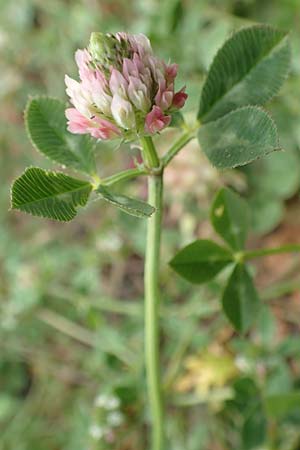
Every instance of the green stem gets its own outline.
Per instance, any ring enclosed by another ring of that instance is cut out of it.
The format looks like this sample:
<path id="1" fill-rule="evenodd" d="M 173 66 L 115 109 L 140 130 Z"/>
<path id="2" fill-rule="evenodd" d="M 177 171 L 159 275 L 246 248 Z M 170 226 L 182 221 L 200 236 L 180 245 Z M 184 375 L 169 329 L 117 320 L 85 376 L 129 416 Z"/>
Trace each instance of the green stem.
<path id="1" fill-rule="evenodd" d="M 101 180 L 101 184 L 108 186 L 114 185 L 114 184 L 134 178 L 135 178 L 141 175 L 145 175 L 147 174 L 147 170 L 141 167 L 142 168 L 135 168 L 126 170 L 105 178 Z"/>
<path id="2" fill-rule="evenodd" d="M 150 410 L 152 430 L 151 443 L 151 450 L 164 450 L 164 435 L 163 412 L 162 387 L 160 372 L 159 343 L 159 308 L 160 304 L 159 291 L 159 272 L 160 250 L 162 207 L 163 175 L 163 171 L 159 170 L 156 174 L 150 174 L 148 178 L 148 202 L 155 207 L 155 213 L 148 219 L 144 276 L 145 296 L 145 360 L 147 381 L 148 395 Z M 144 162 L 151 169 L 160 169 L 160 162 L 151 137 L 143 137 L 141 140 L 143 151 Z"/>
<path id="3" fill-rule="evenodd" d="M 169 150 L 163 157 L 162 159 L 163 165 L 163 167 L 166 167 L 169 163 L 185 145 L 195 137 L 194 133 L 189 131 L 189 132 L 184 133 L 173 145 Z"/>
<path id="4" fill-rule="evenodd" d="M 160 161 L 151 137 L 149 136 L 144 136 L 140 138 L 140 141 L 142 145 L 143 152 L 143 156 L 144 160 L 148 167 L 153 168 L 158 168 L 160 165 Z"/>
<path id="5" fill-rule="evenodd" d="M 287 253 L 294 252 L 300 252 L 300 245 L 294 244 L 288 244 L 283 246 L 274 248 L 270 248 L 253 250 L 243 252 L 243 260 L 248 260 L 253 259 L 259 257 L 277 254 Z"/>
<path id="6" fill-rule="evenodd" d="M 293 280 L 284 282 L 280 282 L 267 288 L 265 288 L 263 292 L 261 292 L 260 296 L 262 300 L 270 300 L 281 297 L 288 294 L 292 293 L 298 290 L 300 286 L 300 279 L 295 279 L 297 280 Z"/>
<path id="7" fill-rule="evenodd" d="M 145 355 L 149 402 L 150 406 L 152 426 L 152 450 L 164 450 L 164 436 L 163 413 L 162 388 L 161 384 L 159 354 L 159 306 L 160 302 L 159 295 L 159 269 L 160 247 L 161 224 L 162 212 L 162 196 L 163 184 L 162 175 L 151 175 L 148 180 L 148 202 L 155 207 L 156 211 L 148 221 L 146 250 L 145 271 L 144 275 L 145 279 Z"/>

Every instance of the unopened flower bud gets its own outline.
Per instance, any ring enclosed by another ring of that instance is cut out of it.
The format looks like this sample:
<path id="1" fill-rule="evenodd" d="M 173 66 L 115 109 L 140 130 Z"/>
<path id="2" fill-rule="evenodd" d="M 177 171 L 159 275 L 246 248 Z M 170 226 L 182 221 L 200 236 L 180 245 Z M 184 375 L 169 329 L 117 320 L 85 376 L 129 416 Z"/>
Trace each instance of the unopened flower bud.
<path id="1" fill-rule="evenodd" d="M 117 57 L 118 50 L 117 49 L 117 44 L 118 42 L 116 38 L 112 35 L 99 32 L 93 32 L 91 35 L 88 50 L 91 56 L 91 60 L 103 68 L 109 68 L 110 64 L 114 63 Z"/>

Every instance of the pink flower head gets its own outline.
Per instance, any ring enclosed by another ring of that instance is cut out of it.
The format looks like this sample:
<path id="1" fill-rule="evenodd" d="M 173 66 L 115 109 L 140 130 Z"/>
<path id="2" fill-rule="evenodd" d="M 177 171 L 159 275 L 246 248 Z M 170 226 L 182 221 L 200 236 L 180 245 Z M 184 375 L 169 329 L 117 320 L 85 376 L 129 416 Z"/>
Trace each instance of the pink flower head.
<path id="1" fill-rule="evenodd" d="M 80 82 L 74 80 L 66 75 L 65 80 L 67 87 L 66 91 L 74 107 L 66 109 L 66 116 L 68 120 L 68 130 L 73 133 L 88 133 L 98 139 L 112 139 L 118 137 L 122 137 L 129 140 L 141 135 L 157 133 L 169 125 L 172 113 L 184 106 L 187 96 L 183 88 L 175 94 L 174 87 L 178 69 L 177 64 L 167 64 L 154 55 L 149 40 L 143 34 L 131 35 L 123 32 L 114 34 L 92 33 L 88 49 L 77 50 L 75 57 L 79 72 Z"/>

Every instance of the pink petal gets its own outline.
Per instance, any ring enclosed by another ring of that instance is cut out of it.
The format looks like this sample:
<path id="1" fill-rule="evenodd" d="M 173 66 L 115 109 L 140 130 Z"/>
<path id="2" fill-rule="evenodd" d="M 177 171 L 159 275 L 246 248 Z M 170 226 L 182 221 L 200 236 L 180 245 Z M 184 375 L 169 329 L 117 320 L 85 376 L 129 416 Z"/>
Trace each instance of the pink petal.
<path id="1" fill-rule="evenodd" d="M 178 65 L 176 64 L 169 64 L 171 65 L 167 65 L 165 69 L 165 75 L 168 80 L 168 81 L 173 82 L 177 75 L 178 67 Z"/>
<path id="2" fill-rule="evenodd" d="M 90 128 L 90 134 L 94 137 L 104 140 L 117 138 L 121 133 L 117 126 L 111 122 L 105 119 L 104 119 L 96 117 L 93 120 L 93 124 L 94 128 Z"/>
<path id="3" fill-rule="evenodd" d="M 184 87 L 174 95 L 172 104 L 175 108 L 179 109 L 183 107 L 185 103 L 188 96 L 185 92 L 185 87 Z"/>
<path id="4" fill-rule="evenodd" d="M 128 84 L 126 80 L 123 76 L 118 70 L 114 69 L 112 69 L 109 82 L 109 86 L 112 93 L 113 94 L 119 93 L 119 91 L 126 93 L 126 91 Z"/>
<path id="5" fill-rule="evenodd" d="M 139 72 L 137 67 L 135 63 L 131 60 L 127 58 L 124 58 L 123 62 L 123 66 L 122 71 L 124 76 L 127 80 L 128 82 L 130 76 L 139 77 Z"/>
<path id="6" fill-rule="evenodd" d="M 134 129 L 136 124 L 135 113 L 132 104 L 117 93 L 113 97 L 111 105 L 111 113 L 116 123 L 121 127 L 127 129 Z"/>
<path id="7" fill-rule="evenodd" d="M 155 101 L 156 105 L 160 107 L 163 111 L 168 109 L 171 106 L 173 99 L 174 92 L 170 89 L 166 89 L 166 84 L 164 79 L 162 82 L 160 82 L 158 91 L 155 97 Z"/>
<path id="8" fill-rule="evenodd" d="M 68 120 L 68 125 L 67 129 L 72 133 L 77 134 L 91 134 L 92 137 L 99 139 L 105 140 L 109 139 L 113 139 L 119 136 L 120 132 L 118 128 L 114 124 L 107 120 L 97 117 L 92 118 L 94 119 L 88 119 L 79 112 L 74 108 L 69 108 L 64 112 Z"/>
<path id="9" fill-rule="evenodd" d="M 153 108 L 151 112 L 147 114 L 145 122 L 145 131 L 148 133 L 153 134 L 158 132 L 170 124 L 171 120 L 171 116 L 165 116 L 162 111 L 158 106 L 153 106 Z"/>
<path id="10" fill-rule="evenodd" d="M 90 61 L 90 56 L 87 50 L 85 48 L 84 50 L 78 49 L 75 54 L 75 59 L 79 70 L 79 74 L 82 81 L 86 79 L 88 79 L 92 76 L 93 72 L 88 66 L 88 62 Z"/>
<path id="11" fill-rule="evenodd" d="M 142 60 L 140 56 L 136 53 L 134 53 L 132 59 L 133 62 L 135 66 L 138 71 L 142 71 L 144 67 L 143 61 Z"/>
<path id="12" fill-rule="evenodd" d="M 74 108 L 69 108 L 65 110 L 65 115 L 68 120 L 67 124 L 67 128 L 71 133 L 80 134 L 85 134 L 89 132 L 88 130 L 90 125 L 90 120 L 88 119 L 84 116 L 78 111 Z"/>

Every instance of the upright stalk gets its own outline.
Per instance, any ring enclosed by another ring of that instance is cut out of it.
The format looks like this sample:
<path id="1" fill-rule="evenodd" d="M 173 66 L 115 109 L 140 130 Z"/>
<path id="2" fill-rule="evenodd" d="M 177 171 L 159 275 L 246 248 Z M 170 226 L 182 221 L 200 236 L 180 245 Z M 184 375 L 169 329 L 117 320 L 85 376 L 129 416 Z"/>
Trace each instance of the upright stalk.
<path id="1" fill-rule="evenodd" d="M 144 277 L 145 289 L 145 360 L 147 380 L 148 397 L 150 409 L 152 430 L 151 431 L 151 450 L 164 450 L 164 435 L 162 386 L 160 374 L 159 341 L 159 308 L 160 304 L 159 291 L 159 271 L 162 205 L 163 179 L 162 171 L 157 170 L 157 173 L 151 173 L 148 177 L 148 202 L 157 209 L 148 221 Z M 150 137 L 145 140 L 141 140 L 143 147 L 144 156 L 148 164 L 153 169 L 158 169 L 160 162 Z"/>
<path id="2" fill-rule="evenodd" d="M 162 208 L 162 192 L 163 188 L 162 175 L 150 175 L 148 181 L 148 202 L 155 207 L 156 211 L 148 221 L 146 248 L 145 271 L 144 275 L 145 281 L 145 355 L 147 378 L 149 403 L 150 407 L 152 424 L 152 450 L 163 450 L 164 429 L 163 424 L 163 406 L 161 388 L 159 352 L 159 307 L 160 303 L 159 292 L 159 270 L 160 248 Z"/>

